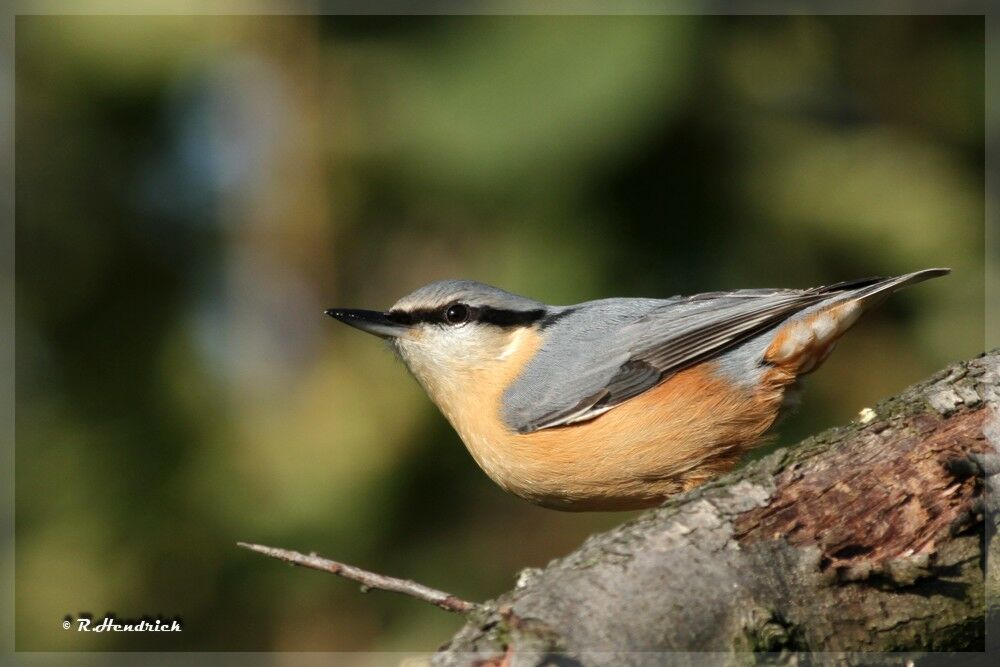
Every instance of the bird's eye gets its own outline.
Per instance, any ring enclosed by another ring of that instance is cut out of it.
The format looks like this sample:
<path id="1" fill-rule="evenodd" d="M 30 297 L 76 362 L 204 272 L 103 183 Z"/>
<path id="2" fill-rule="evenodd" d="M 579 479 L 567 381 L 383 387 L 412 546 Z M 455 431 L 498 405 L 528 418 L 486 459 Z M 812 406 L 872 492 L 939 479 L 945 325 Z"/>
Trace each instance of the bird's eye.
<path id="1" fill-rule="evenodd" d="M 445 321 L 449 324 L 459 324 L 467 321 L 469 317 L 469 307 L 461 303 L 448 306 L 445 310 L 444 315 Z"/>

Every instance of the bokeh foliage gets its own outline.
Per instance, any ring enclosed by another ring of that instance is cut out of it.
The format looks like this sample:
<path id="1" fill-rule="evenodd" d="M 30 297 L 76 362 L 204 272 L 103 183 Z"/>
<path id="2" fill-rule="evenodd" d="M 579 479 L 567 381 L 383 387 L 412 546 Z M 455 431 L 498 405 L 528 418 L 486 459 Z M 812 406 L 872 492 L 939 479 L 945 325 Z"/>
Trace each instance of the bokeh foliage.
<path id="1" fill-rule="evenodd" d="M 385 594 L 364 595 L 336 578 L 288 568 L 234 548 L 239 539 L 316 552 L 483 600 L 512 586 L 518 568 L 541 565 L 625 516 L 563 514 L 530 506 L 492 486 L 403 368 L 375 341 L 320 315 L 329 306 L 383 307 L 422 283 L 449 276 L 474 278 L 558 304 L 615 295 L 658 296 L 748 286 L 799 286 L 948 265 L 955 274 L 898 295 L 864 320 L 809 383 L 801 411 L 782 427 L 781 443 L 838 422 L 947 363 L 982 351 L 984 283 L 983 25 L 981 17 L 541 17 L 21 16 L 16 22 L 16 429 L 16 641 L 19 650 L 432 650 L 461 620 L 420 603 Z M 85 635 L 60 629 L 65 614 L 181 615 L 182 635 Z"/>

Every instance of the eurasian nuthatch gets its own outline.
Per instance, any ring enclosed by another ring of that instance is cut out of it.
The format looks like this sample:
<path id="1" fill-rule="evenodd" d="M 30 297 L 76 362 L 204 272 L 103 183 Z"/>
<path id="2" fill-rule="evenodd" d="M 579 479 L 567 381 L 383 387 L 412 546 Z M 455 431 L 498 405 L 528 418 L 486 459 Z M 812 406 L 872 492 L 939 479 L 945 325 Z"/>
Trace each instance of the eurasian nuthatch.
<path id="1" fill-rule="evenodd" d="M 937 267 L 892 278 L 870 278 L 810 289 L 748 289 L 665 299 L 611 298 L 567 306 L 551 306 L 472 281 L 442 281 L 427 285 L 402 298 L 388 312 L 334 309 L 325 312 L 343 323 L 387 339 L 460 436 L 481 468 L 501 487 L 533 503 L 564 510 L 623 510 L 653 506 L 732 467 L 775 423 L 797 378 L 816 369 L 862 312 L 904 286 L 950 272 Z"/>

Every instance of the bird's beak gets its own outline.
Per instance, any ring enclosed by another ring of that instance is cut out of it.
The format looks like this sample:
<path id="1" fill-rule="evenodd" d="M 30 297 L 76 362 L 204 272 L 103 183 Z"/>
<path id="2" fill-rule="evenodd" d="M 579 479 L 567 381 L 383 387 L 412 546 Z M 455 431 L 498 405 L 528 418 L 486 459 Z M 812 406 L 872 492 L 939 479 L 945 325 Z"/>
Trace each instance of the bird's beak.
<path id="1" fill-rule="evenodd" d="M 386 313 L 375 311 L 348 309 L 334 309 L 325 310 L 326 314 L 348 325 L 374 335 L 384 338 L 394 338 L 403 335 L 410 327 L 391 320 Z"/>

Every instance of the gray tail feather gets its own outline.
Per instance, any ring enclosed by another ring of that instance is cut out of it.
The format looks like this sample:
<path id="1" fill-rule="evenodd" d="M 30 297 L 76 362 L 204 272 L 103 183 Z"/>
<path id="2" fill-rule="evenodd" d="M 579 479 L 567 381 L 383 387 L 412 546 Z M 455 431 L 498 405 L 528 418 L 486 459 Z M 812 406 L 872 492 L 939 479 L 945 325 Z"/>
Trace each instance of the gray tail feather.
<path id="1" fill-rule="evenodd" d="M 880 300 L 889 294 L 904 287 L 924 281 L 929 279 L 946 275 L 951 272 L 951 268 L 932 268 L 914 272 L 891 278 L 884 279 L 862 288 L 850 294 L 850 299 L 856 299 L 871 303 Z"/>

